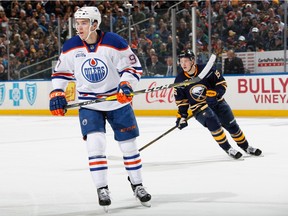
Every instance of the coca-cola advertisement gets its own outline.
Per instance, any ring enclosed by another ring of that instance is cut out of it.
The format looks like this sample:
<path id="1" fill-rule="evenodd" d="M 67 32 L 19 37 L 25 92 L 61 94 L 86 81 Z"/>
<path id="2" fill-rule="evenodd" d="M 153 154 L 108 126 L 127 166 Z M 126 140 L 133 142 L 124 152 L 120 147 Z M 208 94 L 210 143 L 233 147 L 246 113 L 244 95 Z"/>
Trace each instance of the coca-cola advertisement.
<path id="1" fill-rule="evenodd" d="M 160 110 L 167 110 L 176 109 L 175 101 L 174 99 L 173 92 L 173 88 L 164 88 L 175 81 L 174 80 L 173 78 L 149 78 L 147 79 L 142 79 L 138 86 L 137 85 L 137 89 L 152 89 L 152 91 L 147 92 L 147 93 L 135 96 L 133 100 L 133 105 L 134 109 L 139 110 L 149 110 L 153 109 Z M 160 91 L 159 89 L 160 86 Z"/>

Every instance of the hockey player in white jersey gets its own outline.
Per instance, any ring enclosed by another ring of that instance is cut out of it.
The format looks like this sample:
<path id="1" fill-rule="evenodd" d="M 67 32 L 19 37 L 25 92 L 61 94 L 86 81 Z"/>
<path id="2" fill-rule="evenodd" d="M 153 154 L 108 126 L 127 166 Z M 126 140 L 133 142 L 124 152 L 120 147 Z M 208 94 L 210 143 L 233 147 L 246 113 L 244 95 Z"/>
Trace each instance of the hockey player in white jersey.
<path id="1" fill-rule="evenodd" d="M 112 203 L 109 194 L 107 174 L 106 142 L 105 137 L 106 130 L 105 126 L 107 121 L 110 124 L 114 132 L 114 138 L 118 143 L 123 155 L 124 165 L 127 171 L 129 180 L 134 193 L 143 205 L 148 206 L 151 196 L 145 189 L 142 184 L 142 178 L 141 173 L 142 167 L 140 155 L 136 143 L 136 137 L 140 135 L 136 119 L 130 103 L 132 99 L 131 93 L 141 78 L 142 68 L 136 55 L 134 54 L 125 40 L 117 34 L 109 32 L 102 32 L 99 28 L 101 21 L 101 15 L 97 7 L 82 7 L 75 12 L 74 16 L 77 35 L 66 41 L 63 46 L 62 51 L 52 76 L 52 80 L 53 90 L 50 94 L 50 110 L 53 115 L 65 116 L 67 102 L 65 98 L 65 89 L 68 81 L 75 80 L 78 94 L 79 102 L 114 95 L 118 96 L 116 101 L 107 101 L 84 106 L 79 109 L 79 118 L 83 137 L 86 142 L 89 160 L 89 165 L 93 180 L 97 189 L 100 206 L 108 206 Z"/>

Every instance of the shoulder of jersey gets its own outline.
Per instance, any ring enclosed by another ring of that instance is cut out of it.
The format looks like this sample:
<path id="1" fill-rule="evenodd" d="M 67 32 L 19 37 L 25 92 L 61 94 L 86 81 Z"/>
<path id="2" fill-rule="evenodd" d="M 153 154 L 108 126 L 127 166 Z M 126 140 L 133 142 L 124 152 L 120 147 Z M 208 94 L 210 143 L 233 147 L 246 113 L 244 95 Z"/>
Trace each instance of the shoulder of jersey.
<path id="1" fill-rule="evenodd" d="M 187 76 L 186 78 L 182 70 L 176 77 L 174 82 L 176 83 L 181 82 L 187 79 Z"/>
<path id="2" fill-rule="evenodd" d="M 205 67 L 205 65 L 201 64 L 197 64 L 199 72 L 200 73 Z"/>
<path id="3" fill-rule="evenodd" d="M 105 46 L 113 48 L 119 50 L 124 50 L 128 48 L 128 44 L 126 40 L 124 38 L 117 34 L 112 32 L 105 32 L 101 42 L 101 46 Z"/>
<path id="4" fill-rule="evenodd" d="M 80 48 L 84 47 L 83 43 L 79 36 L 73 36 L 73 37 L 69 39 L 66 41 L 65 42 L 63 45 L 63 51 L 64 53 L 68 51 L 73 49 Z"/>

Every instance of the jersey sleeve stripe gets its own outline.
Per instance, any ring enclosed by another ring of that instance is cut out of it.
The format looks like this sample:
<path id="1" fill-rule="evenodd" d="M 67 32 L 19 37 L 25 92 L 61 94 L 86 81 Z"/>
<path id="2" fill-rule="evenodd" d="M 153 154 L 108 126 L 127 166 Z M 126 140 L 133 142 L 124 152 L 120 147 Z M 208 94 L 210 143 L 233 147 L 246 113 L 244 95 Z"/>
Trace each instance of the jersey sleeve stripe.
<path id="1" fill-rule="evenodd" d="M 51 79 L 60 79 L 71 80 L 75 80 L 74 75 L 70 73 L 61 72 L 57 73 L 58 72 L 54 72 L 51 76 Z"/>

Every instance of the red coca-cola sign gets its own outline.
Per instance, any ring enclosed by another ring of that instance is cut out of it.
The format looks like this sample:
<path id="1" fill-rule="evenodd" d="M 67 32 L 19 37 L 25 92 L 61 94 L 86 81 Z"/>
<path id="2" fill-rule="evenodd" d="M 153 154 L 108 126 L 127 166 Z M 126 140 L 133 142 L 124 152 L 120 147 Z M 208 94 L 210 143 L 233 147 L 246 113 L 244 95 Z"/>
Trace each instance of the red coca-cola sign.
<path id="1" fill-rule="evenodd" d="M 153 89 L 153 91 L 147 92 L 145 97 L 148 104 L 149 103 L 174 103 L 175 99 L 174 98 L 173 92 L 173 88 L 163 88 L 159 90 L 157 87 L 157 82 L 153 82 L 149 85 L 148 89 Z"/>

